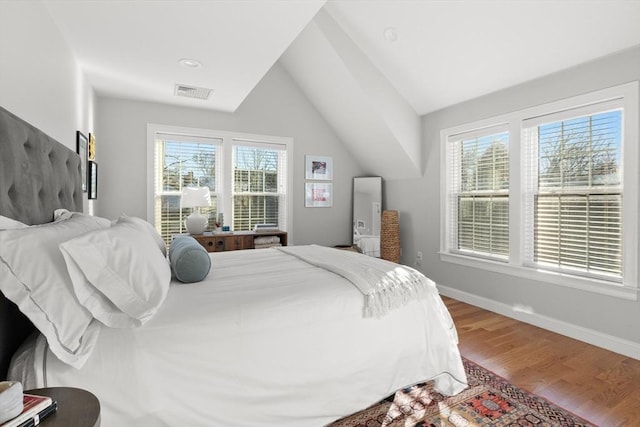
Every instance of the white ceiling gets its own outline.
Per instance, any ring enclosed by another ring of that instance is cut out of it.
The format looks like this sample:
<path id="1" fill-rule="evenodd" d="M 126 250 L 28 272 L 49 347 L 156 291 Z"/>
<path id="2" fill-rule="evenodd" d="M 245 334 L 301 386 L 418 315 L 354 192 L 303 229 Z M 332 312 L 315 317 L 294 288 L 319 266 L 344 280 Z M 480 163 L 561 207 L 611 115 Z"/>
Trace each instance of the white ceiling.
<path id="1" fill-rule="evenodd" d="M 193 106 L 233 112 L 322 8 L 335 20 L 408 104 L 420 115 L 640 44 L 640 0 L 365 0 L 299 0 L 123 1 L 43 0 L 93 86 L 98 94 Z M 179 98 L 173 95 L 175 83 L 210 88 L 215 90 L 208 101 Z M 204 66 L 194 70 L 177 65 L 180 58 L 195 58 Z M 383 36 L 386 28 L 394 28 L 398 39 L 391 43 Z"/>
<path id="2" fill-rule="evenodd" d="M 530 80 L 640 44 L 640 0 L 448 0 L 348 1 L 328 1 L 326 7 L 330 13 L 420 115 Z M 397 29 L 397 42 L 388 42 L 384 36 L 384 30 L 389 27 Z"/>
<path id="3" fill-rule="evenodd" d="M 242 102 L 322 6 L 325 0 L 285 1 L 278 0 L 218 1 L 167 0 L 123 1 L 101 0 L 43 0 L 51 15 L 86 74 L 87 78 L 98 94 L 167 103 L 189 105 L 223 111 L 234 111 Z M 177 84 L 214 89 L 208 101 L 174 97 L 174 88 Z M 196 59 L 202 63 L 202 68 L 190 69 L 178 65 L 181 58 Z"/>

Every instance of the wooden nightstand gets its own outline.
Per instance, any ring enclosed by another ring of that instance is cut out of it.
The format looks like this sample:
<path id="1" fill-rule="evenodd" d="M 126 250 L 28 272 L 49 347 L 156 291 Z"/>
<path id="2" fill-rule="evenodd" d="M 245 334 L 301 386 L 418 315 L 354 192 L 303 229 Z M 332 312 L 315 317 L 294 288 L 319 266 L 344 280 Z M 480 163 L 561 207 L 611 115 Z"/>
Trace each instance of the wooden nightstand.
<path id="1" fill-rule="evenodd" d="M 287 233 L 282 231 L 276 231 L 268 232 L 239 232 L 219 233 L 199 235 L 191 235 L 209 252 L 215 252 L 250 249 L 254 249 L 259 246 L 260 238 L 276 238 L 281 246 L 287 246 Z"/>
<path id="2" fill-rule="evenodd" d="M 89 392 L 78 388 L 62 387 L 54 387 L 29 390 L 25 391 L 26 393 L 50 397 L 59 404 L 57 411 L 40 422 L 39 426 L 46 427 L 100 427 L 100 404 L 96 396 Z"/>

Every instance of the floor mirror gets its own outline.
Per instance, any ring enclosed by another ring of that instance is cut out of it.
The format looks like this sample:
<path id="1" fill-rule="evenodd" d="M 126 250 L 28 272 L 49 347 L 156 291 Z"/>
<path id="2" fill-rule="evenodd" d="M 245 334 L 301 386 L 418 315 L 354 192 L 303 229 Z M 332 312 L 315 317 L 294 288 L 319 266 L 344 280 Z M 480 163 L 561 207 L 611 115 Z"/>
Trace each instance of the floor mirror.
<path id="1" fill-rule="evenodd" d="M 353 244 L 364 254 L 375 257 L 380 257 L 380 237 L 381 223 L 382 201 L 382 177 L 355 177 L 353 180 Z"/>

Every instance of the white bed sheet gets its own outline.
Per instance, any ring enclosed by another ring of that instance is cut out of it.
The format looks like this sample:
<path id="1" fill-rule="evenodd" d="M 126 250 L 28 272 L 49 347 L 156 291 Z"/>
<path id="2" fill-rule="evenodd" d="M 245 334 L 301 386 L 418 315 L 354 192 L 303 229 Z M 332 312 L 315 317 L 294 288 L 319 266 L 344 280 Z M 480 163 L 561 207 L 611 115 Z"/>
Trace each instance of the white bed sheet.
<path id="1" fill-rule="evenodd" d="M 63 364 L 44 348 L 44 339 L 35 349 L 34 365 L 37 387 L 70 386 L 89 389 L 101 400 L 101 426 L 239 426 L 317 427 L 364 408 L 399 388 L 419 381 L 435 378 L 437 387 L 445 394 L 455 394 L 465 387 L 466 378 L 458 350 L 456 333 L 451 318 L 436 291 L 427 299 L 411 302 L 379 319 L 363 317 L 363 296 L 353 285 L 338 276 L 274 249 L 212 253 L 212 271 L 204 282 L 187 285 L 172 283 L 167 299 L 154 318 L 137 329 L 114 329 L 103 327 L 95 351 L 80 371 Z"/>

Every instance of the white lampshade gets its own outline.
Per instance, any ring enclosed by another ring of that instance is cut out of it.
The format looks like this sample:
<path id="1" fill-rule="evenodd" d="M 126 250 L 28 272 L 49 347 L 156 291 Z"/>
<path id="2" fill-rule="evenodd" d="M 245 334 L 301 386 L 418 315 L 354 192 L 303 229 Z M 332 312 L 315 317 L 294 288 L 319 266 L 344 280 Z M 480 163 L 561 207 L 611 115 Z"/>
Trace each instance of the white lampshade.
<path id="1" fill-rule="evenodd" d="M 183 208 L 192 207 L 199 207 L 210 206 L 211 201 L 210 196 L 210 192 L 208 187 L 185 187 L 182 192 L 181 199 L 181 204 Z"/>
<path id="2" fill-rule="evenodd" d="M 198 235 L 203 233 L 206 227 L 207 222 L 207 218 L 198 212 L 197 208 L 201 207 L 210 206 L 210 192 L 208 187 L 185 187 L 182 192 L 181 201 L 182 208 L 189 207 L 194 208 L 194 210 L 185 220 L 185 226 L 190 234 Z"/>

